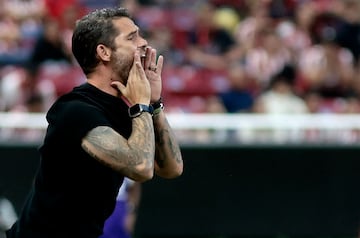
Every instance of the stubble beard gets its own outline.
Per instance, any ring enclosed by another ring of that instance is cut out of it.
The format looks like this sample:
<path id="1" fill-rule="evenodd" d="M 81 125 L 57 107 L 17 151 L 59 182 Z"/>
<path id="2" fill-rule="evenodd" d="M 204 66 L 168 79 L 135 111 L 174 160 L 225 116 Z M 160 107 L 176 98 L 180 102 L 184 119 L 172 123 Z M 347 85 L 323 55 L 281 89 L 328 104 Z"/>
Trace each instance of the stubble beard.
<path id="1" fill-rule="evenodd" d="M 133 64 L 133 59 L 131 59 L 128 57 L 124 56 L 112 55 L 111 59 L 113 70 L 114 73 L 119 80 L 120 80 L 125 86 L 128 80 L 129 74 Z"/>

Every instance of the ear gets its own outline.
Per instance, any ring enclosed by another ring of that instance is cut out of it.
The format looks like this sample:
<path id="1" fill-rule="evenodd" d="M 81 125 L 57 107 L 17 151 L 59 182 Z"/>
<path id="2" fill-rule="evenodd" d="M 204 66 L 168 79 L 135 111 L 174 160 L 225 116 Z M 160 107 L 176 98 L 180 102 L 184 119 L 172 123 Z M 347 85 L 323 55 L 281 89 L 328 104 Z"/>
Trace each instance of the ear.
<path id="1" fill-rule="evenodd" d="M 106 45 L 100 44 L 99 44 L 96 49 L 97 54 L 99 59 L 103 61 L 110 61 L 111 53 L 112 53 L 110 48 L 105 46 Z"/>

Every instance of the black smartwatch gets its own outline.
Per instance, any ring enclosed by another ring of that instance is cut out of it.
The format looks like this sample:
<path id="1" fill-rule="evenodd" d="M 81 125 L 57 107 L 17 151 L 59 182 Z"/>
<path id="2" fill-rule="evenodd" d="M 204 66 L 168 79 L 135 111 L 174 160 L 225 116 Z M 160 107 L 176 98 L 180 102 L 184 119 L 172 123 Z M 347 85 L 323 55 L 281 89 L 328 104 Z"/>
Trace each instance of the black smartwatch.
<path id="1" fill-rule="evenodd" d="M 140 104 L 136 104 L 132 106 L 128 109 L 128 113 L 130 117 L 130 118 L 134 118 L 140 116 L 143 112 L 147 112 L 151 114 L 152 116 L 153 112 L 153 107 L 150 105 Z"/>

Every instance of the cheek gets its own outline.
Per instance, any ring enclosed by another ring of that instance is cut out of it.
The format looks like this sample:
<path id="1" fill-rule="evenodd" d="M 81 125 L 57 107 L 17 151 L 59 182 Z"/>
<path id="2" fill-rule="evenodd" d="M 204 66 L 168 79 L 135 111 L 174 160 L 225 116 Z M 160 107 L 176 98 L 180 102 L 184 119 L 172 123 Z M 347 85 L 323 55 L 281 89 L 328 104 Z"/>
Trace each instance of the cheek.
<path id="1" fill-rule="evenodd" d="M 120 67 L 122 68 L 128 66 L 129 64 L 132 65 L 133 60 L 133 56 L 131 54 L 127 54 L 123 52 L 116 52 L 116 53 L 112 55 L 112 59 L 113 65 L 116 65 L 116 67 Z"/>
<path id="2" fill-rule="evenodd" d="M 136 48 L 132 47 L 123 47 L 122 49 L 118 51 L 117 55 L 123 59 L 127 61 L 131 61 L 131 63 L 134 59 L 134 55 L 136 50 Z"/>
<path id="3" fill-rule="evenodd" d="M 112 55 L 111 63 L 112 61 L 112 66 L 114 73 L 118 75 L 123 79 L 127 79 L 130 71 L 133 64 L 133 57 L 130 56 L 132 55 L 127 55 L 119 53 L 115 54 Z"/>

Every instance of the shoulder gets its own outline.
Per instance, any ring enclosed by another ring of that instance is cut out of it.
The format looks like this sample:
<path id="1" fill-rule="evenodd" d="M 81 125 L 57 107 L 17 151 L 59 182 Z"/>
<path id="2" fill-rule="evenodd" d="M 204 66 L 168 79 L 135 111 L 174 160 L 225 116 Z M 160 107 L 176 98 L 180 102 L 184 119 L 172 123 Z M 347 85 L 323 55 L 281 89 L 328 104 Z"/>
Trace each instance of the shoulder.
<path id="1" fill-rule="evenodd" d="M 94 127 L 98 124 L 107 125 L 108 123 L 105 119 L 103 110 L 89 99 L 78 93 L 71 92 L 60 97 L 52 106 L 47 113 L 46 118 L 49 124 L 61 128 L 86 127 L 87 123 L 90 127 Z"/>
<path id="2" fill-rule="evenodd" d="M 77 87 L 76 87 L 70 92 L 61 96 L 57 100 L 50 109 L 49 113 L 55 112 L 59 112 L 60 111 L 65 113 L 68 112 L 81 113 L 85 110 L 89 110 L 99 108 L 98 103 L 96 99 L 96 95 L 92 88 L 87 85 L 88 84 L 84 84 Z"/>
<path id="3" fill-rule="evenodd" d="M 90 110 L 94 110 L 98 111 L 99 109 L 93 104 L 80 95 L 72 94 L 68 94 L 59 98 L 52 106 L 48 112 L 48 115 L 57 114 L 57 116 L 70 114 L 79 114 L 86 113 Z"/>

